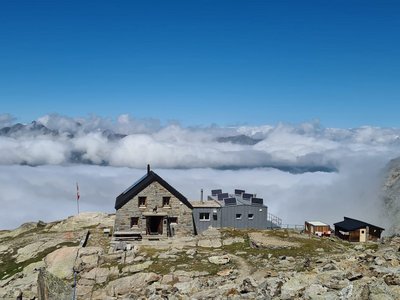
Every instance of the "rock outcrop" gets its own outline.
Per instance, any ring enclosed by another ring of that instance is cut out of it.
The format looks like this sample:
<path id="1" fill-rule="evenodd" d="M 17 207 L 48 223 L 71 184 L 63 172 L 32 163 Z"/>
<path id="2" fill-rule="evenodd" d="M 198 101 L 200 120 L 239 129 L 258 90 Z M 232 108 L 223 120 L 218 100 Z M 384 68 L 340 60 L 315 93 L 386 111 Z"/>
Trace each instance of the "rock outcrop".
<path id="1" fill-rule="evenodd" d="M 385 206 L 386 218 L 388 219 L 391 226 L 387 231 L 391 234 L 400 234 L 400 157 L 390 161 L 386 167 L 384 171 L 385 175 L 385 179 L 383 183 L 382 196 L 383 202 Z"/>

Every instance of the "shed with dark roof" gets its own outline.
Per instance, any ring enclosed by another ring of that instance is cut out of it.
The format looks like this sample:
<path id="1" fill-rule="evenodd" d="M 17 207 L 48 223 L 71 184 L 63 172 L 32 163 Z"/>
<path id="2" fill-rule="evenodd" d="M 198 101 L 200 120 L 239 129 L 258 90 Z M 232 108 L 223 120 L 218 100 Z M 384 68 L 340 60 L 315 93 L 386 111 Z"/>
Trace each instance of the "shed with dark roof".
<path id="1" fill-rule="evenodd" d="M 358 242 L 375 241 L 379 239 L 384 228 L 374 225 L 362 221 L 347 217 L 344 217 L 344 220 L 340 222 L 334 223 L 335 229 L 335 235 L 343 240 L 347 240 L 353 242 Z"/>

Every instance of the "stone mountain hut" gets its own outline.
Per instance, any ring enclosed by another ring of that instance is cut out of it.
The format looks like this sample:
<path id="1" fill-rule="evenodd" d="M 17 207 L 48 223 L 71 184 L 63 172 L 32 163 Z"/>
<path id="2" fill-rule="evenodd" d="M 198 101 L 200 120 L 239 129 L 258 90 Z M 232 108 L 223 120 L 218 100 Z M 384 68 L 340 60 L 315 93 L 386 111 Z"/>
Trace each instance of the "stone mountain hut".
<path id="1" fill-rule="evenodd" d="M 140 179 L 118 196 L 115 203 L 116 214 L 114 230 L 114 238 L 131 239 L 140 238 L 156 239 L 170 237 L 176 235 L 189 235 L 194 233 L 194 227 L 192 215 L 192 205 L 185 197 L 158 175 L 150 169 L 148 164 L 147 173 Z"/>

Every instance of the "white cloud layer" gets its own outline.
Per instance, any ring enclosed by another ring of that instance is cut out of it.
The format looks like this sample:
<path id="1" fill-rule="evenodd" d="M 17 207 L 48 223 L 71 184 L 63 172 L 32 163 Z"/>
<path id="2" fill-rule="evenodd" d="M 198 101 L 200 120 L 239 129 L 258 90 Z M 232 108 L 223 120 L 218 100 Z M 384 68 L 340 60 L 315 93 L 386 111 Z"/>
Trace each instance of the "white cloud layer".
<path id="1" fill-rule="evenodd" d="M 123 167 L 142 168 L 148 163 L 157 168 L 252 168 L 257 167 L 300 168 L 319 170 L 338 169 L 344 160 L 360 156 L 377 156 L 396 157 L 400 147 L 400 129 L 368 127 L 348 129 L 324 128 L 317 122 L 295 125 L 285 124 L 257 126 L 222 127 L 213 126 L 209 127 L 188 128 L 175 124 L 162 125 L 156 120 L 138 120 L 123 114 L 115 121 L 94 116 L 86 118 L 72 118 L 56 115 L 47 115 L 38 119 L 36 123 L 26 125 L 21 130 L 18 126 L 0 129 L 0 164 L 5 165 L 21 164 L 36 165 L 54 165 L 80 163 Z M 14 119 L 8 115 L 0 115 L 0 124 L 11 126 Z M 231 137 L 238 137 L 234 141 Z M 220 138 L 225 138 L 223 143 Z"/>
<path id="2" fill-rule="evenodd" d="M 199 200 L 201 187 L 208 195 L 211 189 L 218 188 L 231 192 L 236 188 L 241 188 L 263 198 L 270 212 L 283 219 L 284 224 L 303 224 L 305 220 L 320 220 L 332 224 L 343 219 L 344 215 L 362 219 L 380 225 L 385 225 L 381 217 L 384 213 L 377 197 L 380 188 L 379 175 L 380 161 L 375 161 L 366 166 L 359 162 L 339 173 L 316 172 L 312 173 L 294 174 L 268 168 L 261 168 L 241 170 L 191 169 L 159 169 L 155 171 L 191 200 Z M 0 228 L 14 228 L 24 222 L 42 220 L 49 221 L 67 217 L 76 213 L 76 190 L 75 183 L 79 182 L 81 198 L 80 203 L 81 211 L 95 211 L 114 212 L 115 197 L 143 175 L 146 170 L 103 166 L 75 165 L 77 166 L 0 166 L 0 184 L 2 209 L 0 213 Z"/>
<path id="3" fill-rule="evenodd" d="M 400 130 L 395 128 L 364 127 L 352 129 L 323 128 L 318 122 L 295 125 L 286 124 L 255 126 L 221 127 L 216 126 L 189 128 L 174 124 L 162 124 L 156 120 L 138 120 L 124 114 L 115 121 L 94 116 L 75 119 L 57 115 L 47 115 L 26 126 L 15 125 L 15 121 L 10 115 L 0 115 L 0 202 L 2 206 L 0 213 L 0 228 L 13 228 L 24 222 L 42 219 L 48 221 L 66 217 L 76 212 L 75 191 L 75 182 L 79 182 L 81 190 L 81 207 L 83 211 L 100 211 L 113 212 L 115 197 L 143 175 L 147 162 L 158 173 L 190 199 L 198 199 L 202 187 L 206 192 L 216 187 L 230 192 L 235 188 L 241 188 L 263 197 L 271 212 L 290 224 L 303 224 L 304 220 L 318 220 L 332 224 L 348 216 L 387 227 L 384 208 L 379 197 L 383 178 L 382 169 L 390 159 L 398 156 L 400 144 Z"/>

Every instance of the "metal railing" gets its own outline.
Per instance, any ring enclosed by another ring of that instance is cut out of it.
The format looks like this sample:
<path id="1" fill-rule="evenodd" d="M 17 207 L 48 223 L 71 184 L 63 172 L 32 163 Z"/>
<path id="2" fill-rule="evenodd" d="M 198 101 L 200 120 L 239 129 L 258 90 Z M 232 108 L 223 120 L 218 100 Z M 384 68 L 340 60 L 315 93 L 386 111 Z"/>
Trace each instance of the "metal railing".
<path id="1" fill-rule="evenodd" d="M 281 224 L 281 228 L 284 229 L 292 229 L 300 231 L 304 230 L 304 225 L 294 224 Z"/>
<path id="2" fill-rule="evenodd" d="M 267 220 L 272 223 L 271 227 L 281 227 L 282 223 L 282 219 L 270 213 L 268 213 Z"/>

